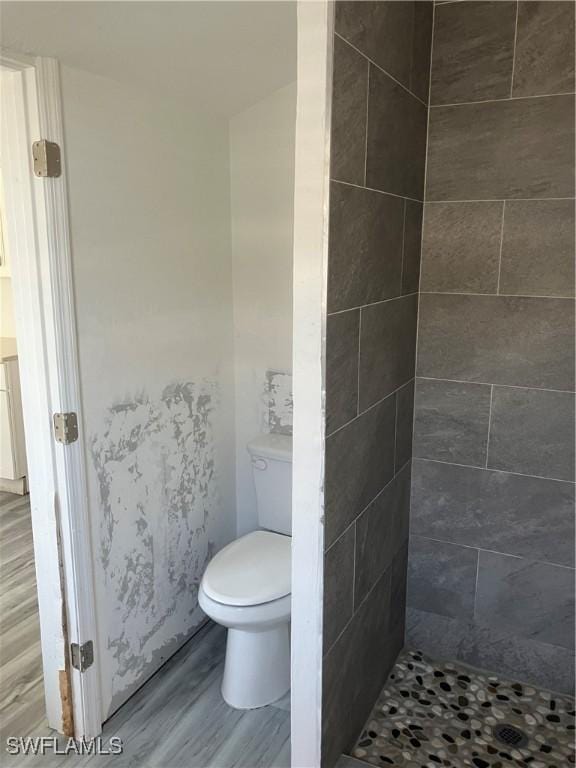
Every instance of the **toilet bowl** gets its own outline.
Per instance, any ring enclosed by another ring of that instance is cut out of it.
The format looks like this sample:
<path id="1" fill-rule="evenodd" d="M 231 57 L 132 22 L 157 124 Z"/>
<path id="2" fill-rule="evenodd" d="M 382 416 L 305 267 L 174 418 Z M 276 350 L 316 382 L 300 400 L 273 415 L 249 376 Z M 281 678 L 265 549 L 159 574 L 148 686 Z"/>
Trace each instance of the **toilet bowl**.
<path id="1" fill-rule="evenodd" d="M 199 591 L 199 604 L 203 611 L 214 621 L 228 628 L 226 655 L 222 691 L 223 698 L 231 706 L 238 709 L 251 709 L 264 706 L 282 697 L 290 688 L 290 639 L 289 635 L 291 604 L 291 540 L 289 536 L 269 531 L 255 531 L 234 541 L 219 552 L 210 562 L 203 576 Z"/>

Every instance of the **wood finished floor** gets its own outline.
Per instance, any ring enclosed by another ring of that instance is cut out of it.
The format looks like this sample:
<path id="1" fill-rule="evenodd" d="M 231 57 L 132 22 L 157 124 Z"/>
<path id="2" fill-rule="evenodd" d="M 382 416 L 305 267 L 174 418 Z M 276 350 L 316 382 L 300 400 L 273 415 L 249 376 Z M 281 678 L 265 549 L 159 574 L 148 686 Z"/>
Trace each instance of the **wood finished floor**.
<path id="1" fill-rule="evenodd" d="M 123 754 L 79 757 L 75 755 L 8 756 L 4 764 L 12 766 L 74 767 L 78 765 L 121 768 L 284 768 L 290 767 L 290 727 L 289 696 L 270 706 L 255 710 L 241 711 L 229 708 L 221 697 L 220 686 L 222 677 L 226 634 L 223 628 L 210 624 L 204 628 L 172 658 L 116 713 L 104 725 L 102 736 L 104 746 L 113 735 L 123 740 Z M 45 728 L 37 731 L 33 735 L 55 735 Z"/>
<path id="2" fill-rule="evenodd" d="M 46 728 L 44 696 L 35 568 L 29 497 L 0 492 L 0 734 L 4 737 L 12 733 L 25 734 Z"/>

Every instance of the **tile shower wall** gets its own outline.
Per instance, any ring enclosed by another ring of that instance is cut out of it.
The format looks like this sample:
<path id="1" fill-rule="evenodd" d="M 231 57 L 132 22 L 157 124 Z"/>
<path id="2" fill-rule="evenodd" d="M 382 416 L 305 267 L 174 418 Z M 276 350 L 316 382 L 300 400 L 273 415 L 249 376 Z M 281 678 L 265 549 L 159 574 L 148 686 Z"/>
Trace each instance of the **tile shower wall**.
<path id="1" fill-rule="evenodd" d="M 353 744 L 403 644 L 411 469 L 416 332 L 432 8 L 429 2 L 337 2 L 335 19 L 327 317 L 324 625 L 323 765 L 332 766 L 342 751 Z"/>
<path id="2" fill-rule="evenodd" d="M 408 592 L 408 642 L 434 655 L 454 658 L 553 689 L 569 691 L 573 681 L 574 616 L 574 3 L 565 2 L 503 2 L 438 3 L 434 23 L 426 196 L 421 272 Z"/>

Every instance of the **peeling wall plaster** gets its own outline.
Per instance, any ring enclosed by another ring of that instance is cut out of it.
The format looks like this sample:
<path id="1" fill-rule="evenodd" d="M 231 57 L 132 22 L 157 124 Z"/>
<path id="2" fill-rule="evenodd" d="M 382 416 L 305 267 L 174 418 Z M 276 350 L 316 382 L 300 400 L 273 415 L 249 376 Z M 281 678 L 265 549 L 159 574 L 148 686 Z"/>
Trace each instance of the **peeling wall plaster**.
<path id="1" fill-rule="evenodd" d="M 263 431 L 280 434 L 292 435 L 293 411 L 292 375 L 287 371 L 267 370 L 265 374 L 264 395 L 264 400 L 266 411 L 265 415 L 266 421 Z"/>
<path id="2" fill-rule="evenodd" d="M 108 648 L 114 663 L 112 697 L 141 680 L 144 669 L 152 663 L 158 650 L 189 633 L 204 617 L 197 604 L 198 588 L 205 566 L 215 550 L 214 526 L 219 526 L 215 516 L 220 507 L 217 491 L 216 460 L 211 415 L 218 406 L 218 386 L 210 382 L 187 382 L 168 385 L 156 401 L 143 393 L 110 408 L 103 431 L 91 438 L 91 455 L 97 475 L 102 514 L 99 542 L 99 555 L 113 620 L 108 628 Z"/>

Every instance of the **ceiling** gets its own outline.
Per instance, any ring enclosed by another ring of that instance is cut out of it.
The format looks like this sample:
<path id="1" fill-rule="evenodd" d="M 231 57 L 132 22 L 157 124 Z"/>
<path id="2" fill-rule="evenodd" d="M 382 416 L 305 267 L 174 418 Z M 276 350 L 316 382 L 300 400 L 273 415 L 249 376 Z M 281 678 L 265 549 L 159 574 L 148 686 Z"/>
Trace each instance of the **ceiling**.
<path id="1" fill-rule="evenodd" d="M 204 110 L 222 116 L 233 115 L 282 86 L 296 79 L 296 2 L 264 1 L 255 2 L 213 0 L 209 2 L 1 2 L 0 7 L 0 40 L 3 48 L 15 52 L 57 57 L 63 63 L 142 88 L 157 90 L 165 96 L 190 100 Z"/>

